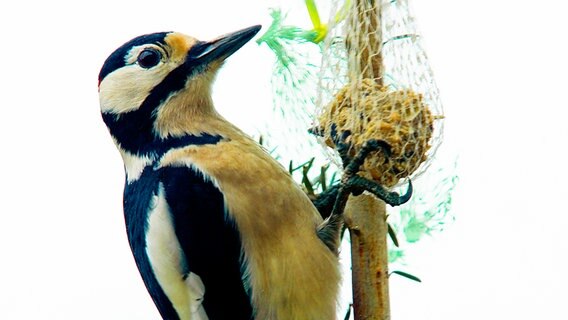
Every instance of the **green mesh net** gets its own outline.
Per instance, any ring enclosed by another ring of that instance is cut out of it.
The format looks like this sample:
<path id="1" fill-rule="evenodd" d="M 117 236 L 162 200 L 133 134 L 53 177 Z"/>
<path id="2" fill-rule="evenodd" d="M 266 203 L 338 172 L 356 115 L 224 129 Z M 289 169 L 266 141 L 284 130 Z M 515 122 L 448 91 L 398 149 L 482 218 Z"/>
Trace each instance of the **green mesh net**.
<path id="1" fill-rule="evenodd" d="M 378 152 L 367 159 L 360 174 L 376 181 L 389 188 L 397 189 L 410 178 L 416 186 L 414 196 L 410 202 L 401 208 L 389 209 L 389 222 L 400 247 L 392 246 L 389 256 L 391 262 L 400 261 L 404 256 L 403 245 L 415 243 L 425 236 L 441 230 L 453 217 L 449 214 L 452 191 L 456 185 L 455 162 L 436 155 L 443 138 L 444 115 L 440 98 L 415 22 L 407 1 L 330 0 L 325 3 L 330 9 L 326 23 L 322 23 L 314 1 L 307 0 L 306 5 L 313 28 L 308 29 L 287 25 L 281 10 L 272 10 L 273 23 L 258 41 L 272 50 L 276 57 L 272 82 L 276 119 L 288 129 L 284 132 L 268 131 L 267 139 L 287 143 L 278 145 L 278 155 L 285 155 L 285 164 L 291 159 L 297 163 L 309 163 L 310 167 L 318 168 L 327 162 L 331 163 L 324 173 L 330 177 L 341 165 L 338 157 L 332 148 L 331 125 L 342 131 L 349 130 L 354 153 L 367 139 L 377 139 L 387 142 L 390 147 L 390 155 Z M 304 183 L 307 178 L 314 184 L 321 180 L 321 171 L 315 170 L 310 174 L 297 175 Z M 312 126 L 323 136 L 318 139 L 323 148 L 319 148 L 314 136 L 306 132 Z"/>
<path id="2" fill-rule="evenodd" d="M 325 135 L 327 145 L 332 145 L 329 135 L 331 125 L 336 125 L 340 131 L 352 132 L 353 154 L 367 140 L 374 138 L 387 142 L 391 147 L 392 154 L 388 157 L 378 153 L 366 160 L 364 173 L 385 186 L 395 186 L 409 177 L 416 178 L 425 171 L 434 158 L 435 153 L 442 140 L 443 128 L 443 111 L 436 85 L 406 1 L 366 1 L 352 0 L 345 20 L 337 22 L 335 18 L 330 20 L 327 37 L 324 44 L 318 97 L 319 123 Z M 333 1 L 332 11 L 342 7 L 344 1 Z"/>
<path id="3" fill-rule="evenodd" d="M 309 134 L 308 129 L 312 124 L 316 106 L 314 102 L 317 89 L 317 72 L 321 54 L 320 46 L 314 42 L 319 34 L 313 30 L 306 30 L 299 27 L 286 25 L 285 21 L 286 17 L 280 9 L 272 9 L 270 13 L 272 18 L 272 23 L 264 34 L 256 40 L 259 45 L 265 45 L 275 54 L 274 71 L 271 80 L 272 84 L 274 109 L 273 118 L 266 133 L 267 142 L 277 144 L 275 153 L 285 164 L 289 161 L 304 162 L 313 157 L 313 151 L 318 144 L 314 136 Z M 323 164 L 324 157 L 319 156 L 315 162 L 319 165 Z M 284 130 L 274 130 L 275 126 Z"/>

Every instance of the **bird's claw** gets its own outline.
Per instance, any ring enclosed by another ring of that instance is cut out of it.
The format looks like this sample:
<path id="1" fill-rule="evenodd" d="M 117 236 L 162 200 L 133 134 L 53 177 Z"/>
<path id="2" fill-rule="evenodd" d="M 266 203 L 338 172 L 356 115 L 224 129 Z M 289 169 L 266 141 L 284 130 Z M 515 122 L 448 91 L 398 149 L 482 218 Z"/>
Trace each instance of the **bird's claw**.
<path id="1" fill-rule="evenodd" d="M 331 124 L 330 136 L 341 159 L 345 168 L 351 160 L 349 153 L 351 147 L 351 143 L 347 142 L 347 138 L 351 135 L 351 131 L 349 130 L 342 131 L 341 133 L 338 133 L 336 124 Z"/>
<path id="2" fill-rule="evenodd" d="M 386 141 L 373 139 L 365 142 L 357 154 L 350 160 L 348 164 L 344 163 L 345 173 L 351 176 L 356 174 L 360 169 L 364 162 L 367 156 L 372 152 L 382 150 L 385 154 L 386 158 L 391 155 L 391 147 Z"/>
<path id="3" fill-rule="evenodd" d="M 336 126 L 332 125 L 331 136 L 338 152 L 342 158 L 344 169 L 342 180 L 337 188 L 332 188 L 335 199 L 331 213 L 317 230 L 318 237 L 336 254 L 340 236 L 340 230 L 344 223 L 343 218 L 343 214 L 350 194 L 358 195 L 365 191 L 368 191 L 391 206 L 397 206 L 406 203 L 411 198 L 413 191 L 413 187 L 410 179 L 407 190 L 404 195 L 400 195 L 396 192 L 389 191 L 377 182 L 362 177 L 357 174 L 363 164 L 366 157 L 372 152 L 382 150 L 388 158 L 392 149 L 385 141 L 377 140 L 370 140 L 363 144 L 361 148 L 354 157 L 350 157 L 349 153 L 351 146 L 346 140 L 352 132 L 345 131 L 338 135 Z M 326 197 L 326 207 L 329 206 L 329 197 Z M 354 227 L 353 232 L 359 232 Z M 322 207 L 322 201 L 318 201 Z"/>
<path id="4" fill-rule="evenodd" d="M 373 140 L 366 141 L 356 155 L 351 158 L 347 153 L 343 155 L 340 153 L 343 161 L 344 155 L 346 158 L 344 161 L 344 172 L 343 183 L 350 193 L 357 195 L 361 194 L 363 191 L 367 191 L 373 194 L 386 203 L 392 206 L 397 206 L 405 203 L 411 198 L 413 191 L 412 182 L 409 179 L 409 185 L 407 191 L 402 195 L 397 194 L 399 193 L 389 191 L 377 182 L 362 177 L 357 174 L 364 162 L 366 158 L 371 152 L 380 151 L 384 152 L 386 157 L 390 156 L 391 152 L 391 146 L 386 142 L 381 140 L 371 139 Z M 345 143 L 344 140 L 339 143 Z"/>
<path id="5" fill-rule="evenodd" d="M 413 193 L 413 186 L 410 180 L 408 186 L 407 191 L 403 195 L 399 195 L 397 192 L 389 191 L 377 182 L 356 175 L 351 177 L 347 181 L 343 182 L 353 195 L 359 195 L 364 191 L 368 191 L 382 200 L 386 203 L 392 206 L 398 206 L 403 204 L 409 201 Z"/>
<path id="6" fill-rule="evenodd" d="M 413 185 L 409 179 L 408 188 L 404 194 L 400 195 L 396 192 L 390 191 L 377 182 L 364 178 L 357 174 L 369 154 L 373 152 L 382 151 L 387 159 L 391 154 L 391 147 L 386 141 L 374 139 L 366 141 L 357 153 L 353 157 L 349 154 L 353 143 L 346 141 L 352 132 L 348 130 L 338 132 L 336 124 L 332 124 L 330 132 L 330 136 L 342 160 L 344 169 L 342 180 L 339 188 L 332 190 L 335 198 L 330 217 L 341 215 L 345 207 L 349 194 L 359 195 L 365 191 L 368 191 L 391 206 L 396 206 L 401 205 L 409 201 L 413 193 Z M 329 198 L 326 198 L 326 206 L 329 206 Z"/>

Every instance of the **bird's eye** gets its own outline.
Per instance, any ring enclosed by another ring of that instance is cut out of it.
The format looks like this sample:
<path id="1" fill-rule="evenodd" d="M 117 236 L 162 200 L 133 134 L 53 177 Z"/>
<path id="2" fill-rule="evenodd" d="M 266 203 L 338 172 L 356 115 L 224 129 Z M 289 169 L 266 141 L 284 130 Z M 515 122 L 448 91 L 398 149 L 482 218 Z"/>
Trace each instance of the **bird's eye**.
<path id="1" fill-rule="evenodd" d="M 155 66 L 160 62 L 161 58 L 161 53 L 158 51 L 154 49 L 144 49 L 139 55 L 137 59 L 138 64 L 143 68 L 147 69 L 151 68 Z"/>

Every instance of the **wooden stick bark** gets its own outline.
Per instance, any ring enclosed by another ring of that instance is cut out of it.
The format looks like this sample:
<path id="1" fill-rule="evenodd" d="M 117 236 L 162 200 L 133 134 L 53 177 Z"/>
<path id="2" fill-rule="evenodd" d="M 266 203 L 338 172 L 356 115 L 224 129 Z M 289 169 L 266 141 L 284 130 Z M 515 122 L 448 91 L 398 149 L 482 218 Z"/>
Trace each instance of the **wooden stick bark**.
<path id="1" fill-rule="evenodd" d="M 353 296 L 354 316 L 356 320 L 385 320 L 390 319 L 390 312 L 388 278 L 387 230 L 385 204 L 371 195 L 364 194 L 359 196 L 350 196 L 345 211 L 345 221 L 350 233 L 351 241 Z"/>
<path id="2" fill-rule="evenodd" d="M 355 320 L 390 320 L 390 310 L 388 276 L 388 258 L 387 239 L 386 206 L 384 202 L 371 195 L 364 194 L 359 196 L 350 196 L 345 210 L 345 222 L 350 232 L 351 240 L 353 299 L 354 316 Z M 350 66 L 351 81 L 359 81 L 364 78 L 373 79 L 382 86 L 384 68 L 381 52 L 382 40 L 381 13 L 380 0 L 355 0 L 352 8 L 353 12 L 349 22 L 358 24 L 349 26 L 351 33 L 347 35 L 348 47 L 359 52 L 350 52 L 351 57 L 356 56 L 356 61 L 351 60 Z"/>

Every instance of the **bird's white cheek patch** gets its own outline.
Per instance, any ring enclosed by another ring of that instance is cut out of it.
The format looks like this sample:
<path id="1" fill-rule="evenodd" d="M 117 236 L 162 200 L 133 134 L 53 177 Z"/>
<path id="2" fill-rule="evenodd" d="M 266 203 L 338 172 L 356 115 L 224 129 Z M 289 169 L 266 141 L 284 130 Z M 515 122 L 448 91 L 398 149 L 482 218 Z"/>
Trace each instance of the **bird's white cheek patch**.
<path id="1" fill-rule="evenodd" d="M 126 66 L 111 73 L 101 82 L 99 90 L 99 96 L 101 111 L 107 113 L 120 114 L 138 109 L 149 93 L 152 88 L 157 84 L 155 79 L 144 79 L 139 76 L 139 71 L 137 66 L 134 65 L 130 66 Z"/>
<path id="2" fill-rule="evenodd" d="M 101 110 L 104 113 L 120 114 L 132 111 L 138 109 L 142 104 L 154 87 L 160 83 L 176 65 L 162 65 L 158 68 L 150 70 L 142 70 L 138 65 L 134 64 L 125 66 L 113 72 L 104 78 L 99 87 L 99 98 Z"/>
<path id="3" fill-rule="evenodd" d="M 196 319 L 208 319 L 201 305 L 205 289 L 198 275 L 190 273 L 184 281 L 184 277 L 186 266 L 185 257 L 176 236 L 170 210 L 165 198 L 164 186 L 160 184 L 158 193 L 152 200 L 148 223 L 148 229 L 146 235 L 146 251 L 155 276 L 158 282 L 179 316 L 181 320 Z"/>

